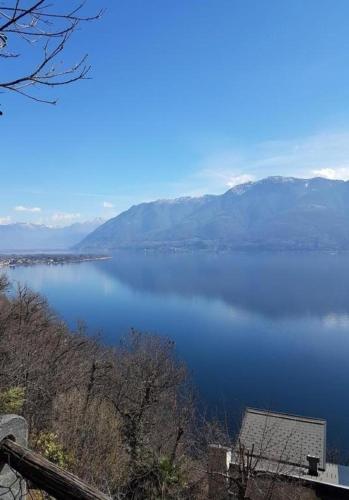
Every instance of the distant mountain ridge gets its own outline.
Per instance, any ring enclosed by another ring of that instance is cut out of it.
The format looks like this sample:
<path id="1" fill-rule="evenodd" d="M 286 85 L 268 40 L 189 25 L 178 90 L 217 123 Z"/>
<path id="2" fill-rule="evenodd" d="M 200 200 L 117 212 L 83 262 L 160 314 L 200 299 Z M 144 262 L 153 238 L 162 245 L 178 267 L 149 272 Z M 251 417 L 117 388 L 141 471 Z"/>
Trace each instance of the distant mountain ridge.
<path id="1" fill-rule="evenodd" d="M 76 248 L 83 250 L 109 250 L 125 248 L 141 249 L 174 249 L 187 250 L 200 248 L 217 250 L 236 249 L 308 250 L 338 250 L 349 249 L 349 182 L 321 178 L 301 179 L 290 177 L 270 177 L 254 182 L 250 182 L 236 186 L 221 195 L 208 195 L 197 198 L 181 198 L 173 200 L 160 200 L 134 206 L 102 225 L 86 237 Z"/>
<path id="2" fill-rule="evenodd" d="M 41 224 L 23 223 L 15 223 L 0 225 L 0 251 L 31 251 L 66 250 L 72 247 L 103 223 L 103 219 L 93 219 L 95 220 L 80 223 L 76 223 L 63 227 L 52 227 Z"/>

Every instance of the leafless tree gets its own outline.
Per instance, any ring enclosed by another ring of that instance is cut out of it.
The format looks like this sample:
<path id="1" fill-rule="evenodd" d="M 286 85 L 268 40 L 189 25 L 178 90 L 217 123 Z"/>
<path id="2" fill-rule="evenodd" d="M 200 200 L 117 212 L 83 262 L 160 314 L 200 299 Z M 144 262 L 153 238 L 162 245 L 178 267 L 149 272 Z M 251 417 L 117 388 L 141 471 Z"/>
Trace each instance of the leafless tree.
<path id="1" fill-rule="evenodd" d="M 2 68 L 2 78 L 7 78 L 0 82 L 1 89 L 23 95 L 36 101 L 53 104 L 57 102 L 56 98 L 50 98 L 34 91 L 32 87 L 56 87 L 66 85 L 87 78 L 90 70 L 90 66 L 87 61 L 87 55 L 83 55 L 76 63 L 66 65 L 60 60 L 73 33 L 77 31 L 82 23 L 86 23 L 101 18 L 102 10 L 92 14 L 86 12 L 86 0 L 79 3 L 71 1 L 62 2 L 46 0 L 5 0 L 0 2 L 0 56 Z"/>
<path id="2" fill-rule="evenodd" d="M 46 448 L 42 443 L 53 439 L 53 448 L 71 471 L 116 498 L 182 499 L 197 498 L 205 474 L 197 475 L 194 465 L 198 458 L 193 452 L 197 429 L 196 413 L 190 381 L 185 365 L 176 358 L 174 342 L 152 335 L 132 332 L 116 347 L 104 346 L 99 340 L 87 336 L 82 328 L 73 332 L 53 313 L 45 299 L 24 286 L 12 287 L 12 294 L 6 294 L 7 281 L 4 277 L 0 282 L 3 292 L 0 304 L 0 405 L 16 404 L 29 423 L 31 447 L 43 453 Z"/>
<path id="3" fill-rule="evenodd" d="M 194 411 L 192 394 L 185 366 L 174 357 L 174 342 L 154 336 L 141 334 L 133 331 L 116 351 L 106 366 L 104 388 L 100 385 L 98 391 L 100 396 L 110 403 L 119 422 L 121 436 L 128 459 L 128 476 L 125 490 L 126 498 L 163 498 L 171 498 L 170 490 L 179 486 L 178 467 L 178 457 L 187 453 L 191 427 L 194 420 Z"/>

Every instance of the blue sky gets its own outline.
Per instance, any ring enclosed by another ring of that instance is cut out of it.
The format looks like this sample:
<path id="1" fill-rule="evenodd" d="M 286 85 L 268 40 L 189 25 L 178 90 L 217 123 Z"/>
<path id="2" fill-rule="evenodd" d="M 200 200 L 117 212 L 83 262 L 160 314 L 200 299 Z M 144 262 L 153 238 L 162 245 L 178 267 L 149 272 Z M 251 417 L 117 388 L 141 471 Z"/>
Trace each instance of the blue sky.
<path id="1" fill-rule="evenodd" d="M 107 10 L 102 20 L 86 27 L 71 40 L 66 55 L 67 62 L 74 62 L 87 51 L 92 67 L 91 80 L 53 91 L 60 98 L 57 107 L 38 104 L 13 95 L 0 94 L 1 108 L 5 115 L 0 119 L 1 143 L 0 223 L 23 221 L 65 224 L 98 216 L 111 217 L 133 204 L 154 199 L 208 193 L 221 193 L 237 183 L 270 175 L 322 176 L 349 179 L 349 0 L 126 0 L 88 0 L 91 11 L 105 5 Z"/>

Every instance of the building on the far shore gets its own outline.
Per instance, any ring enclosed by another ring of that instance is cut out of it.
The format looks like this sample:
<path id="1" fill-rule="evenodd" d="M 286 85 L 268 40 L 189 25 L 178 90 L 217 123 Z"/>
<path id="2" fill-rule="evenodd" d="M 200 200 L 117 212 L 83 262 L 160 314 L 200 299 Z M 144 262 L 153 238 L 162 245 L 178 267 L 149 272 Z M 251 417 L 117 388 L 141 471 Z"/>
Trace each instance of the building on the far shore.
<path id="1" fill-rule="evenodd" d="M 228 493 L 229 485 L 237 484 L 248 476 L 249 480 L 250 498 L 259 498 L 256 491 L 277 478 L 279 489 L 283 487 L 295 488 L 301 485 L 309 494 L 303 498 L 316 498 L 326 500 L 332 500 L 349 498 L 349 467 L 326 462 L 326 420 L 292 415 L 248 408 L 245 412 L 238 438 L 237 443 L 233 449 L 217 445 L 210 445 L 208 469 L 209 473 L 209 498 L 213 500 L 231 498 Z M 231 482 L 231 477 L 238 480 Z"/>

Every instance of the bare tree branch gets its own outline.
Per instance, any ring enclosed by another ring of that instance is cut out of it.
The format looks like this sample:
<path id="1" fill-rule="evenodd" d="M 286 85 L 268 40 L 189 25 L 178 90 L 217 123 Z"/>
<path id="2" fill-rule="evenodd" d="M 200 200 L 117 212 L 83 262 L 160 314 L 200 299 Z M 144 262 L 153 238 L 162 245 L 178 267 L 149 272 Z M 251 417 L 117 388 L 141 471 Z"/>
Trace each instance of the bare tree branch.
<path id="1" fill-rule="evenodd" d="M 75 5 L 68 10 L 62 10 L 62 5 L 46 0 L 8 0 L 0 3 L 0 54 L 0 58 L 4 62 L 9 59 L 17 59 L 22 61 L 30 50 L 39 54 L 39 60 L 32 70 L 22 72 L 23 63 L 17 65 L 14 71 L 18 70 L 21 74 L 8 78 L 4 81 L 0 81 L 0 89 L 17 93 L 38 102 L 56 104 L 57 98 L 42 97 L 31 91 L 29 87 L 57 87 L 67 85 L 77 81 L 86 79 L 91 67 L 87 62 L 87 55 L 83 55 L 77 63 L 65 66 L 61 61 L 56 65 L 57 57 L 63 53 L 70 38 L 79 27 L 81 23 L 86 23 L 99 19 L 105 11 L 101 10 L 91 16 L 84 13 L 86 1 Z M 24 41 L 28 44 L 24 51 L 18 49 Z"/>

